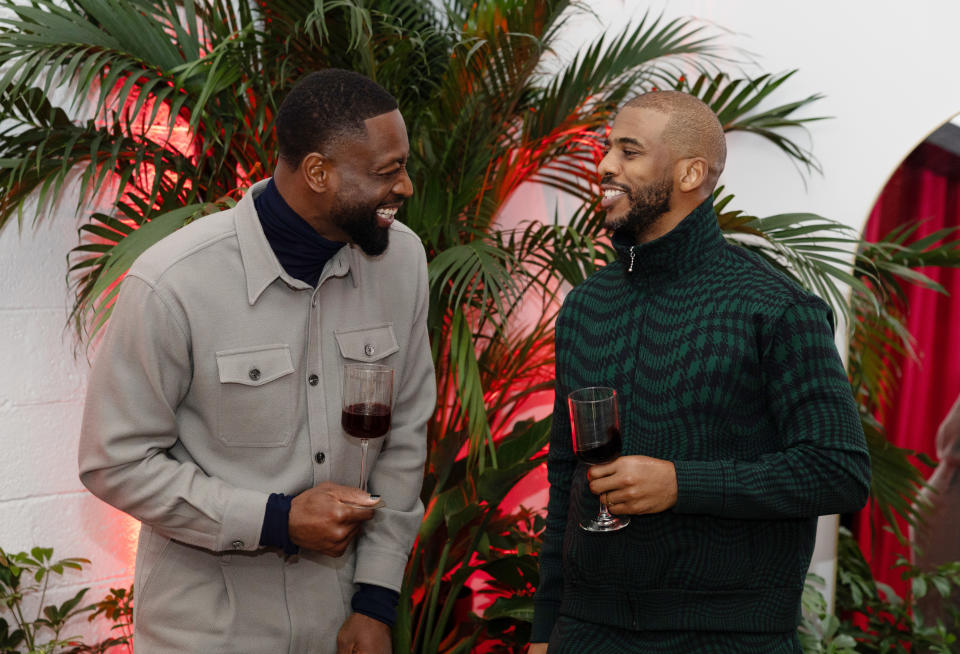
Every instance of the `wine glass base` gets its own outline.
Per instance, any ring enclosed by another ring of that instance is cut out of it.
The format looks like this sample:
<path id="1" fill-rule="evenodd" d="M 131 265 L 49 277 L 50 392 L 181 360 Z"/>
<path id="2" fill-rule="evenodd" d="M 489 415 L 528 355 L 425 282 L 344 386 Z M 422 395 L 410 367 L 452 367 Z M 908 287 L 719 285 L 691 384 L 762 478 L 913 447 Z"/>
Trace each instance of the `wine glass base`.
<path id="1" fill-rule="evenodd" d="M 620 530 L 628 525 L 630 521 L 629 517 L 625 516 L 612 516 L 606 517 L 602 515 L 587 521 L 583 521 L 579 523 L 581 528 L 587 531 L 594 532 L 608 532 Z"/>

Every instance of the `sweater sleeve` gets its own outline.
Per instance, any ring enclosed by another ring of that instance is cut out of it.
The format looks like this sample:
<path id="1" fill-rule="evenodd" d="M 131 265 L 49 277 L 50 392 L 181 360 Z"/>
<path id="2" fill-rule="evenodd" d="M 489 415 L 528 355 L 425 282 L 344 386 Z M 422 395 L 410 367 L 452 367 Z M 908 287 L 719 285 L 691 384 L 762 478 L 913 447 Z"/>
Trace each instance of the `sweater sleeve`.
<path id="1" fill-rule="evenodd" d="M 152 286 L 132 273 L 126 276 L 91 373 L 85 402 L 79 447 L 80 478 L 87 488 L 102 500 L 148 524 L 165 535 L 185 543 L 215 551 L 258 549 L 269 494 L 232 485 L 207 473 L 193 462 L 176 460 L 168 453 L 180 437 L 176 412 L 193 378 L 189 335 L 183 322 Z"/>
<path id="2" fill-rule="evenodd" d="M 859 510 L 867 501 L 870 485 L 869 457 L 859 413 L 833 339 L 829 307 L 819 298 L 812 297 L 788 307 L 760 342 L 766 344 L 761 357 L 762 382 L 769 412 L 783 444 L 782 449 L 759 456 L 756 460 L 675 461 L 678 487 L 678 500 L 674 510 L 680 513 L 705 514 L 728 518 L 757 519 L 805 518 Z"/>
<path id="3" fill-rule="evenodd" d="M 565 399 L 566 393 L 562 390 L 559 382 L 561 378 L 558 358 L 552 428 L 547 463 L 549 489 L 548 510 L 545 530 L 539 555 L 540 577 L 538 588 L 534 599 L 534 614 L 530 642 L 537 643 L 548 641 L 559 612 L 563 589 L 562 566 L 562 547 L 568 512 L 571 483 L 576 466 L 576 460 L 573 452 L 569 419 Z M 557 350 L 560 346 L 560 327 L 558 321 L 557 336 Z"/>

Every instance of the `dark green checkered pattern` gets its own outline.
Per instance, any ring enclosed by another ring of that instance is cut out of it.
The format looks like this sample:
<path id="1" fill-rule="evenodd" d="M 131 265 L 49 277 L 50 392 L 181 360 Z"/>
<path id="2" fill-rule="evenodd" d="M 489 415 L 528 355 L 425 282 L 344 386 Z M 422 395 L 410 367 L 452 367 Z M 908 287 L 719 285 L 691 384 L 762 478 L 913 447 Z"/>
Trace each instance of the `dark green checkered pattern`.
<path id="1" fill-rule="evenodd" d="M 688 654 L 801 654 L 802 650 L 796 633 L 773 633 L 687 632 L 639 632 L 602 625 L 581 622 L 562 615 L 557 621 L 554 636 L 548 649 L 548 654 L 670 654 L 681 652 Z"/>
<path id="2" fill-rule="evenodd" d="M 550 499 L 533 633 L 535 642 L 547 641 L 558 614 L 630 631 L 788 633 L 797 627 L 804 577 L 814 545 L 816 515 L 855 511 L 865 503 L 869 488 L 869 460 L 857 409 L 833 339 L 829 307 L 748 251 L 725 243 L 708 200 L 665 237 L 635 248 L 633 273 L 627 271 L 628 245 L 618 244 L 621 257 L 568 294 L 557 322 L 557 397 L 548 464 Z M 578 520 L 597 512 L 597 498 L 588 491 L 584 467 L 573 458 L 566 395 L 577 387 L 608 385 L 618 389 L 625 455 L 642 454 L 675 462 L 679 492 L 678 505 L 662 514 L 634 516 L 630 526 L 618 533 L 594 534 L 578 529 Z M 655 651 L 689 652 L 680 646 Z"/>

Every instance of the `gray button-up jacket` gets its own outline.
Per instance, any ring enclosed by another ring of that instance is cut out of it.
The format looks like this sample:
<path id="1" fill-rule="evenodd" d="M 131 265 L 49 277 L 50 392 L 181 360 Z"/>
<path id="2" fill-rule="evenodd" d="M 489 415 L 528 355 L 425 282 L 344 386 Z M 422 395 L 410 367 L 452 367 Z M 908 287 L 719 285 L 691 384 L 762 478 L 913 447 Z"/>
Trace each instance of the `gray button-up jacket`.
<path id="1" fill-rule="evenodd" d="M 397 589 L 424 510 L 419 498 L 426 450 L 425 425 L 435 406 L 435 380 L 426 327 L 428 296 L 425 252 L 414 232 L 394 222 L 385 254 L 369 258 L 354 246 L 343 247 L 326 265 L 316 289 L 285 274 L 264 237 L 252 200 L 266 185 L 260 181 L 232 209 L 200 219 L 159 242 L 136 261 L 126 277 L 91 373 L 84 413 L 79 455 L 81 480 L 97 496 L 142 521 L 135 578 L 136 647 L 138 652 L 335 652 L 335 634 L 348 613 L 355 582 Z M 370 490 L 386 500 L 344 557 L 332 558 L 306 550 L 291 559 L 258 546 L 267 498 L 273 492 L 296 494 L 326 479 L 346 486 L 359 483 L 360 444 L 340 428 L 342 365 L 347 361 L 376 362 L 396 368 L 392 428 L 383 443 L 371 442 Z"/>

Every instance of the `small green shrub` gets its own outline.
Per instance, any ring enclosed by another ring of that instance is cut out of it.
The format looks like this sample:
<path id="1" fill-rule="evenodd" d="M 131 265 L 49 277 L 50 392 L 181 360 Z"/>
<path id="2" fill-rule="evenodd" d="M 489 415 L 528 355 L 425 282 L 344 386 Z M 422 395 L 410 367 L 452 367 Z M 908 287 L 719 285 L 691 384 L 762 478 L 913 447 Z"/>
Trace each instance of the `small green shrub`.
<path id="1" fill-rule="evenodd" d="M 67 558 L 54 561 L 52 548 L 35 547 L 28 552 L 7 553 L 0 547 L 0 651 L 4 654 L 21 654 L 21 647 L 29 654 L 100 654 L 119 646 L 129 651 L 132 640 L 132 611 L 133 589 L 111 589 L 107 596 L 96 604 L 80 605 L 90 588 L 84 588 L 62 604 L 45 604 L 50 579 L 53 574 L 63 575 L 66 569 L 80 570 L 89 560 L 82 558 Z M 62 636 L 69 619 L 88 612 L 88 621 L 103 616 L 113 622 L 113 628 L 120 634 L 91 645 L 84 644 L 80 636 Z M 37 614 L 32 620 L 25 614 L 24 601 L 28 596 L 39 594 Z M 3 614 L 13 618 L 11 624 Z"/>
<path id="2" fill-rule="evenodd" d="M 825 582 L 815 575 L 808 575 L 803 601 L 803 618 L 799 631 L 804 654 L 902 654 L 913 653 L 950 654 L 957 651 L 960 628 L 960 610 L 957 605 L 946 600 L 960 591 L 960 562 L 947 563 L 929 572 L 923 571 L 901 556 L 894 567 L 901 570 L 901 578 L 909 582 L 910 591 L 908 597 L 902 598 L 888 585 L 876 581 L 856 541 L 847 529 L 841 528 L 838 543 L 838 563 L 835 613 L 829 615 L 822 591 Z M 936 592 L 943 601 L 945 619 L 926 625 L 915 609 L 916 601 Z"/>

